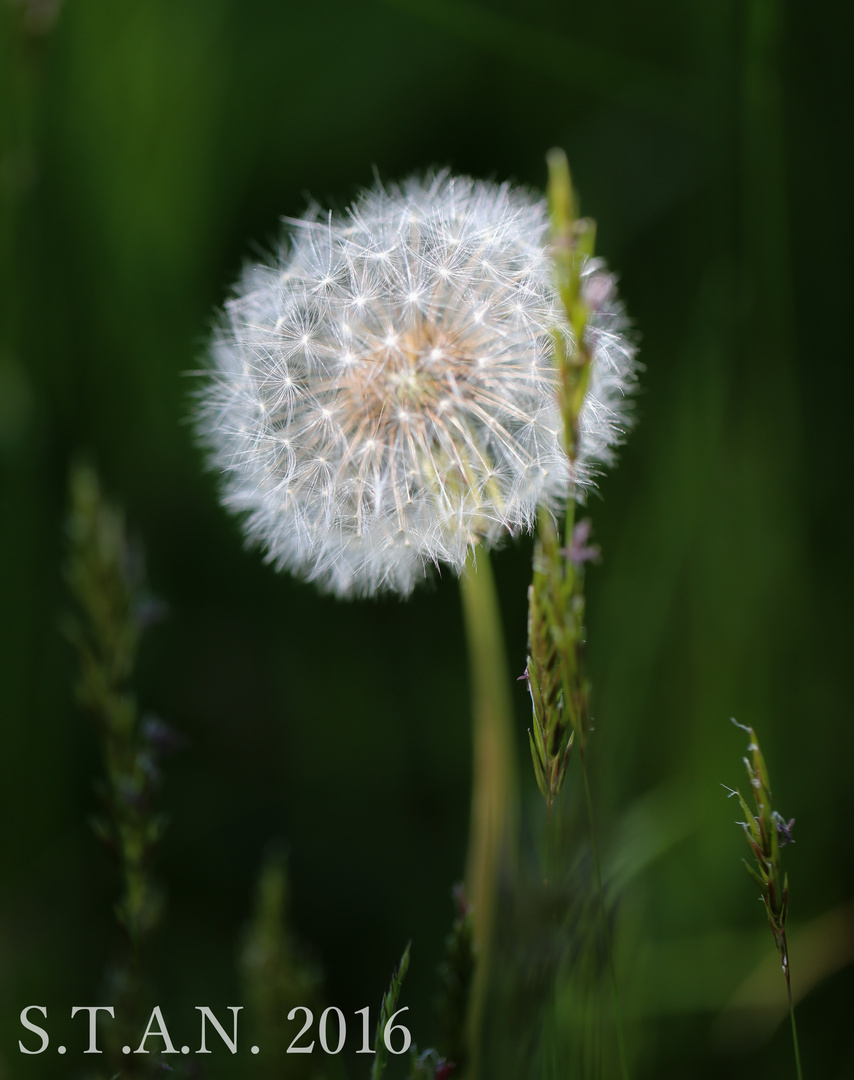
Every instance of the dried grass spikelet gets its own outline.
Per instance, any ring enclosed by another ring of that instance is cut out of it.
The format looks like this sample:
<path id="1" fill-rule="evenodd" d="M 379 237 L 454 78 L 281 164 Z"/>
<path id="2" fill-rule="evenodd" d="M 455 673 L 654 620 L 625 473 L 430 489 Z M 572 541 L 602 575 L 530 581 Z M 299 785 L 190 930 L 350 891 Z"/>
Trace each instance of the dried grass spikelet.
<path id="1" fill-rule="evenodd" d="M 269 560 L 341 596 L 411 591 L 431 563 L 462 571 L 469 549 L 533 527 L 539 504 L 558 510 L 572 478 L 563 448 L 552 358 L 555 329 L 572 336 L 553 284 L 545 201 L 524 190 L 441 174 L 391 187 L 377 186 L 361 194 L 343 219 L 312 212 L 289 225 L 274 265 L 247 267 L 228 302 L 211 350 L 212 367 L 199 396 L 195 423 L 212 465 L 224 475 L 224 504 L 243 515 L 247 538 L 264 549 Z M 634 353 L 613 300 L 613 281 L 597 261 L 584 269 L 601 301 L 587 326 L 595 359 L 581 423 L 575 482 L 583 492 L 599 463 L 607 463 L 622 432 L 624 395 L 634 378 Z"/>

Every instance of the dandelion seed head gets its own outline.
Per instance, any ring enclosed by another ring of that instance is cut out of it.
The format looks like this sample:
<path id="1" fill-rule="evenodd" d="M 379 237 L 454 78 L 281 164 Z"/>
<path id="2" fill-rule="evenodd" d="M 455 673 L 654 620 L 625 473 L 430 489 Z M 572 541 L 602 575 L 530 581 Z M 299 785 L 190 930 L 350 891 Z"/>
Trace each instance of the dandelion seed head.
<path id="1" fill-rule="evenodd" d="M 572 336 L 552 280 L 546 202 L 525 190 L 442 174 L 363 192 L 342 221 L 313 212 L 291 225 L 273 266 L 249 266 L 227 304 L 211 349 L 211 368 L 197 399 L 196 425 L 213 467 L 223 475 L 224 503 L 243 516 L 247 538 L 263 548 L 269 560 L 342 596 L 392 590 L 406 595 L 434 564 L 461 570 L 470 548 L 532 528 L 539 504 L 558 511 L 572 481 L 582 494 L 612 454 L 625 428 L 625 397 L 634 380 L 634 351 L 614 296 L 613 279 L 596 259 L 583 271 L 595 303 L 588 327 L 593 358 L 589 390 L 580 417 L 579 454 L 573 477 L 562 444 L 552 353 L 555 332 Z"/>

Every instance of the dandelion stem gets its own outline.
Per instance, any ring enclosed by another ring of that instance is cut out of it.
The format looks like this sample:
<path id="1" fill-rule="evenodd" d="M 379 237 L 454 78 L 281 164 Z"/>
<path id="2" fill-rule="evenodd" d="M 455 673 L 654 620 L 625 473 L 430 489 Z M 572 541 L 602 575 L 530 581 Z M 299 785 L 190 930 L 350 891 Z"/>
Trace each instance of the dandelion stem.
<path id="1" fill-rule="evenodd" d="M 469 1009 L 469 1030 L 471 1065 L 468 1075 L 472 1079 L 477 1076 L 478 1045 L 493 943 L 499 870 L 514 863 L 518 792 L 512 733 L 512 705 L 508 690 L 508 671 L 494 579 L 487 553 L 479 548 L 476 567 L 472 556 L 460 581 L 471 678 L 473 730 L 473 780 L 469 848 L 465 880 L 473 913 L 477 963 Z"/>
<path id="2" fill-rule="evenodd" d="M 600 863 L 595 832 L 593 808 L 585 750 L 582 745 L 580 753 L 584 783 L 585 797 L 590 833 L 591 848 L 598 894 L 600 911 L 608 959 L 613 992 L 617 1039 L 621 1070 L 623 1080 L 628 1080 L 629 1074 L 624 1041 L 620 1000 L 613 949 L 602 881 Z"/>

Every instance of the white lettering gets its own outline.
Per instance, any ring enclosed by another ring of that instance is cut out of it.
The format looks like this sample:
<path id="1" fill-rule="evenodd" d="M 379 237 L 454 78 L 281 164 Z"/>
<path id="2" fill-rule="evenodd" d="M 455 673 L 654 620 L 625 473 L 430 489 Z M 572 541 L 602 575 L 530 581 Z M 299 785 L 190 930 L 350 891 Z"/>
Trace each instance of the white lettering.
<path id="1" fill-rule="evenodd" d="M 197 1006 L 196 1010 L 201 1012 L 201 1045 L 198 1053 L 206 1054 L 212 1052 L 206 1048 L 206 1022 L 208 1018 L 232 1054 L 237 1054 L 237 1035 L 238 1013 L 243 1007 L 228 1007 L 233 1014 L 233 1038 L 230 1039 L 222 1026 L 218 1021 L 209 1007 L 201 1007 Z"/>
<path id="2" fill-rule="evenodd" d="M 41 1039 L 41 1047 L 37 1050 L 30 1050 L 24 1047 L 21 1041 L 18 1042 L 19 1049 L 23 1054 L 34 1055 L 39 1054 L 45 1051 L 49 1044 L 49 1038 L 46 1030 L 37 1025 L 31 1023 L 28 1018 L 29 1011 L 36 1010 L 42 1013 L 45 1019 L 47 1018 L 47 1008 L 43 1006 L 37 1006 L 33 1005 L 24 1008 L 20 1015 L 20 1021 L 25 1028 L 39 1035 Z"/>
<path id="3" fill-rule="evenodd" d="M 88 1054 L 95 1053 L 103 1053 L 97 1048 L 96 1041 L 96 1035 L 97 1013 L 100 1011 L 107 1011 L 113 1019 L 115 1017 L 114 1008 L 106 1006 L 74 1006 L 71 1011 L 71 1018 L 73 1019 L 77 1013 L 83 1011 L 88 1012 L 89 1016 L 89 1048 L 84 1052 Z"/>
<path id="4" fill-rule="evenodd" d="M 149 1052 L 145 1049 L 145 1042 L 150 1035 L 158 1035 L 163 1039 L 165 1046 L 164 1053 L 178 1053 L 172 1043 L 159 1006 L 155 1006 L 152 1012 L 146 1029 L 139 1046 L 134 1052 L 138 1054 Z M 156 1018 L 158 1025 L 156 1029 L 152 1030 L 152 1025 Z"/>

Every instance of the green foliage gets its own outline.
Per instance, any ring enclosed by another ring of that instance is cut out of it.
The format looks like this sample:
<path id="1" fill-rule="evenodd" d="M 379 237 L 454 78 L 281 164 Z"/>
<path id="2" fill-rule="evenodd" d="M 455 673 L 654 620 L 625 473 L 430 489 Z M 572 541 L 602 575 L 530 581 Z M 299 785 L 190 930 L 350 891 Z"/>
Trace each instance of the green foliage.
<path id="1" fill-rule="evenodd" d="M 481 1075 L 492 1080 L 532 1080 L 536 1078 L 617 1076 L 615 1020 L 609 999 L 607 959 L 598 921 L 600 905 L 589 846 L 579 840 L 578 830 L 562 833 L 558 828 L 566 823 L 565 803 L 558 805 L 550 827 L 557 834 L 548 882 L 544 881 L 541 871 L 528 863 L 502 898 L 493 977 L 486 1007 Z M 598 1073 L 591 1063 L 598 1059 L 608 1066 Z"/>
<path id="2" fill-rule="evenodd" d="M 255 1032 L 255 1040 L 265 1049 L 257 1064 L 260 1075 L 281 1080 L 320 1080 L 325 1074 L 323 1056 L 286 1053 L 294 1030 L 285 1021 L 292 1009 L 301 1006 L 309 1008 L 316 1016 L 322 993 L 322 977 L 318 968 L 299 946 L 290 927 L 289 910 L 289 887 L 285 855 L 280 847 L 271 849 L 264 862 L 258 880 L 254 912 L 240 954 L 240 974 L 248 1017 Z"/>
<path id="3" fill-rule="evenodd" d="M 161 894 L 149 870 L 167 819 L 154 808 L 161 781 L 161 757 L 180 746 L 182 740 L 156 717 L 142 718 L 130 689 L 141 635 L 158 612 L 158 607 L 146 591 L 140 552 L 128 541 L 122 513 L 102 496 L 97 476 L 92 469 L 81 465 L 71 470 L 66 577 L 77 610 L 66 618 L 66 633 L 78 653 L 80 668 L 76 694 L 100 735 L 106 775 L 96 786 L 104 811 L 92 820 L 93 831 L 119 864 L 123 888 L 114 910 L 127 942 L 123 955 L 107 971 L 108 998 L 116 1010 L 117 1022 L 108 1027 L 108 1057 L 114 1066 L 121 1061 L 123 1076 L 147 1075 L 154 1065 L 122 1057 L 119 1048 L 139 1036 L 145 978 L 142 965 L 145 946 L 162 912 Z"/>
<path id="4" fill-rule="evenodd" d="M 136 708 L 126 689 L 136 658 L 141 628 L 136 606 L 139 589 L 138 572 L 125 534 L 124 521 L 120 512 L 103 500 L 95 472 L 83 465 L 72 469 L 70 481 L 70 510 L 67 525 L 69 548 L 66 572 L 68 586 L 78 606 L 79 614 L 67 621 L 67 634 L 79 653 L 81 673 L 77 691 L 79 699 L 99 726 L 109 733 L 124 735 L 136 724 Z"/>
<path id="5" fill-rule="evenodd" d="M 438 972 L 440 985 L 438 1012 L 440 1031 L 438 1045 L 444 1058 L 453 1063 L 462 1074 L 465 1070 L 468 1058 L 466 1023 L 476 960 L 474 952 L 473 929 L 473 915 L 462 888 L 458 886 L 455 891 L 458 913 L 450 933 L 445 940 L 445 955 Z"/>
<path id="6" fill-rule="evenodd" d="M 166 822 L 153 806 L 161 781 L 159 762 L 163 753 L 177 743 L 175 735 L 155 718 L 142 719 L 129 685 L 142 632 L 156 607 L 145 591 L 140 554 L 127 539 L 122 514 L 102 498 L 96 474 L 82 465 L 72 470 L 68 526 L 69 551 L 66 572 L 69 588 L 77 604 L 77 614 L 67 620 L 67 634 L 79 654 L 80 670 L 77 697 L 95 724 L 102 742 L 107 777 L 97 787 L 105 812 L 93 821 L 93 830 L 120 863 L 124 888 L 115 913 L 135 951 L 156 923 L 161 902 L 147 869 Z"/>
<path id="7" fill-rule="evenodd" d="M 403 981 L 409 968 L 411 941 L 406 947 L 398 965 L 392 976 L 388 989 L 383 997 L 375 1037 L 375 1055 L 369 1080 L 380 1080 L 388 1062 L 389 1052 L 385 1045 L 384 1036 L 386 1025 L 395 1012 Z"/>

